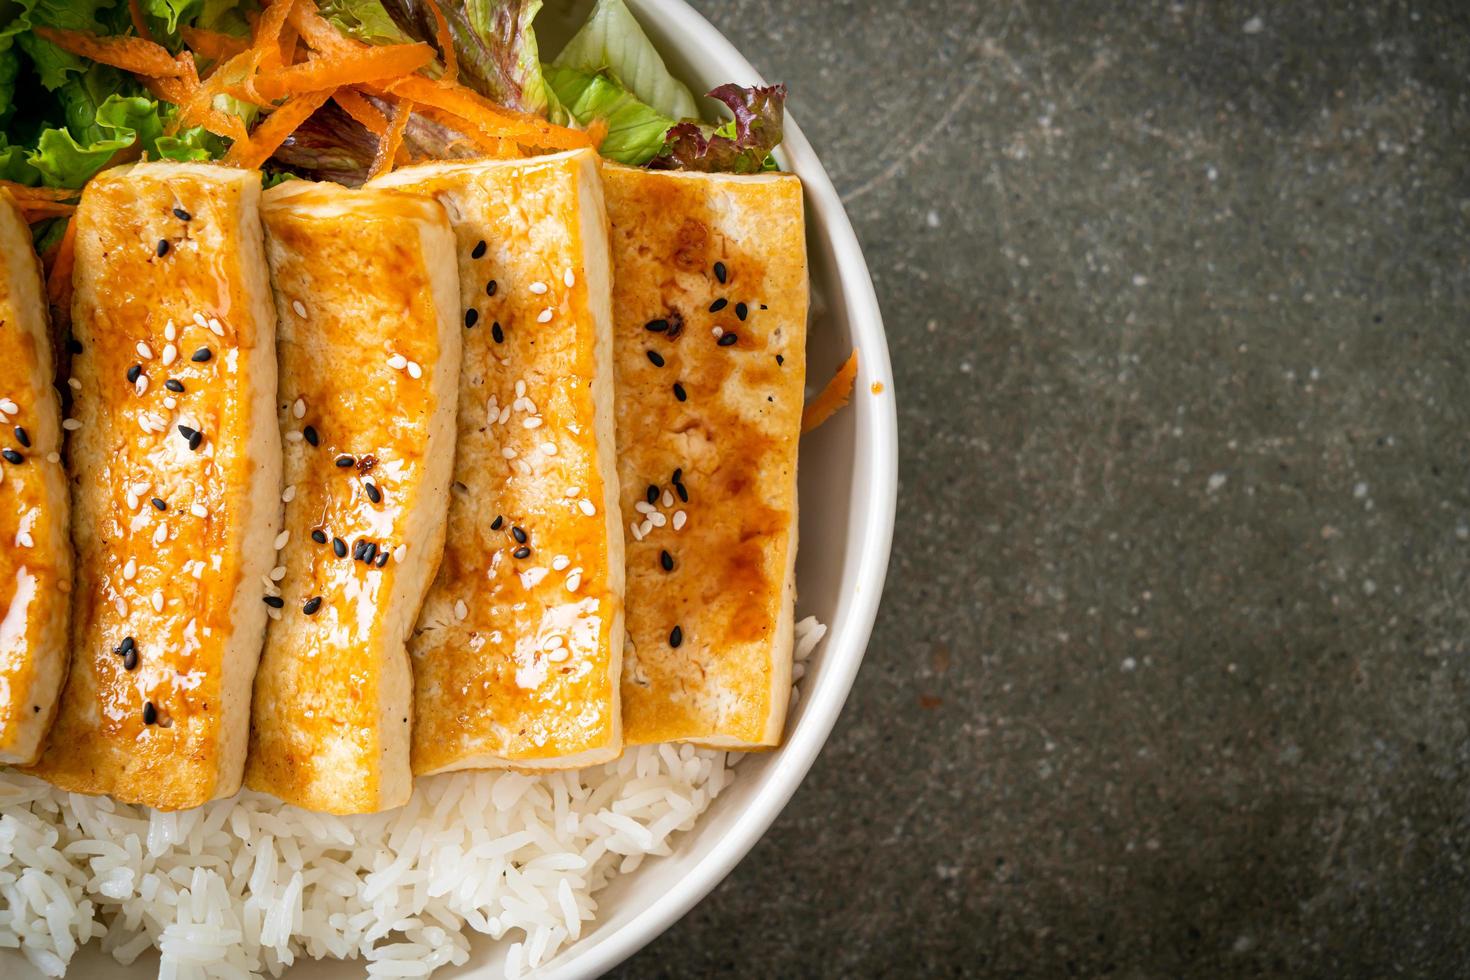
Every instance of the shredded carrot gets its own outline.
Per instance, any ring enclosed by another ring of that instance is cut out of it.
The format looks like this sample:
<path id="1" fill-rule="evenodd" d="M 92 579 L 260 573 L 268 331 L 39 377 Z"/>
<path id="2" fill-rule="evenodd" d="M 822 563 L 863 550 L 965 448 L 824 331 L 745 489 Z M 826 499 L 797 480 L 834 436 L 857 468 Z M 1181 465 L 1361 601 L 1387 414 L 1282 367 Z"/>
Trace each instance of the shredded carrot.
<path id="1" fill-rule="evenodd" d="M 51 201 L 61 201 L 79 196 L 80 190 L 64 188 L 32 187 L 12 181 L 0 179 L 0 188 L 19 201 L 28 200 Z"/>
<path id="2" fill-rule="evenodd" d="M 230 58 L 248 49 L 248 41 L 219 32 L 182 25 L 180 29 L 181 36 L 187 45 L 196 55 L 213 60 L 218 61 Z"/>
<path id="3" fill-rule="evenodd" d="M 350 55 L 317 58 L 306 62 L 259 75 L 255 80 L 255 88 L 264 98 L 273 99 L 301 93 L 334 89 L 342 86 L 394 78 L 414 72 L 433 60 L 433 49 L 424 44 L 404 44 L 363 49 Z"/>
<path id="4" fill-rule="evenodd" d="M 89 32 L 77 30 L 63 30 L 38 25 L 33 31 L 44 39 L 71 53 L 140 75 L 156 78 L 174 78 L 184 74 L 184 69 L 163 46 L 139 37 L 123 36 L 100 37 Z"/>
<path id="5" fill-rule="evenodd" d="M 299 36 L 297 30 L 288 22 L 282 26 L 279 44 L 279 65 L 287 66 L 295 63 Z"/>
<path id="6" fill-rule="evenodd" d="M 248 140 L 238 141 L 232 145 L 225 158 L 226 163 L 246 168 L 257 168 L 269 158 L 287 137 L 293 132 L 330 97 L 331 92 L 313 92 L 289 98 L 256 127 Z"/>
<path id="7" fill-rule="evenodd" d="M 517 144 L 510 140 L 489 136 L 474 125 L 459 117 L 430 106 L 416 104 L 415 113 L 450 130 L 458 138 L 450 140 L 449 147 L 467 146 L 474 149 L 481 155 L 496 159 L 514 158 L 521 155 Z M 382 92 L 383 97 L 392 98 L 388 93 Z M 368 90 L 372 91 L 371 86 L 367 86 Z"/>
<path id="8" fill-rule="evenodd" d="M 447 82 L 457 82 L 457 56 L 454 49 L 452 37 L 447 20 L 437 0 L 424 0 L 436 21 L 436 37 L 445 65 L 444 74 L 440 77 Z"/>
<path id="9" fill-rule="evenodd" d="M 251 47 L 256 54 L 255 67 L 259 69 L 271 69 L 281 66 L 281 49 L 280 45 L 282 29 L 294 4 L 291 0 L 275 0 L 265 10 L 256 27 Z"/>
<path id="10" fill-rule="evenodd" d="M 334 26 L 320 15 L 311 0 L 296 0 L 289 13 L 289 20 L 303 41 L 310 47 L 325 54 L 336 55 L 348 54 L 367 47 L 344 35 Z"/>
<path id="11" fill-rule="evenodd" d="M 396 95 L 442 110 L 478 128 L 485 136 L 512 139 L 524 145 L 561 149 L 586 147 L 592 144 L 587 134 L 551 124 L 537 117 L 507 109 L 488 100 L 462 85 L 431 80 L 417 75 L 407 75 L 388 84 L 387 89 Z"/>
<path id="12" fill-rule="evenodd" d="M 607 121 L 603 118 L 598 118 L 593 120 L 586 130 L 586 132 L 593 148 L 599 150 L 608 133 L 608 126 Z"/>
<path id="13" fill-rule="evenodd" d="M 392 171 L 398 152 L 402 146 L 403 135 L 409 117 L 413 109 L 413 102 L 402 101 L 394 109 L 392 119 L 386 133 L 379 141 L 370 176 L 376 178 Z"/>
<path id="14" fill-rule="evenodd" d="M 77 221 L 69 220 L 50 265 L 46 283 L 48 302 L 53 309 L 57 328 L 64 331 L 70 323 L 70 301 L 72 290 L 72 275 L 74 264 L 74 247 Z"/>
<path id="15" fill-rule="evenodd" d="M 851 354 L 816 398 L 806 406 L 803 412 L 801 431 L 804 434 L 816 428 L 825 422 L 849 401 L 852 393 L 858 368 L 858 352 L 855 348 Z"/>
<path id="16" fill-rule="evenodd" d="M 141 38 L 150 42 L 155 41 L 148 27 L 140 5 L 139 0 L 128 0 L 129 14 L 136 34 Z"/>
<path id="17" fill-rule="evenodd" d="M 333 100 L 355 120 L 375 135 L 382 137 L 388 130 L 388 119 L 377 107 L 372 104 L 357 90 L 350 88 L 339 88 L 333 95 Z"/>
<path id="18" fill-rule="evenodd" d="M 26 222 L 33 223 L 48 218 L 68 216 L 74 212 L 76 205 L 67 203 L 36 200 L 32 201 L 16 201 Z"/>

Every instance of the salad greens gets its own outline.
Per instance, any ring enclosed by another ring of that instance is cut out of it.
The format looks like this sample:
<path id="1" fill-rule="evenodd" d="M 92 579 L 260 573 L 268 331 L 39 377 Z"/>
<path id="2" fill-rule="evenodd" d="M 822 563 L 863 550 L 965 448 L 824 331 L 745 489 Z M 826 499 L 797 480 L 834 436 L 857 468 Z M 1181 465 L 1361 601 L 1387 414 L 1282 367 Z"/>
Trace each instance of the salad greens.
<path id="1" fill-rule="evenodd" d="M 575 69 L 589 75 L 606 71 L 613 82 L 663 116 L 678 120 L 698 117 L 698 109 L 693 93 L 669 73 L 662 59 L 623 0 L 598 0 L 586 23 L 580 28 L 553 62 L 556 67 Z"/>
<path id="2" fill-rule="evenodd" d="M 666 134 L 677 122 L 636 97 L 604 70 L 594 73 L 553 64 L 547 68 L 547 82 L 568 114 L 582 124 L 599 119 L 607 124 L 607 133 L 599 149 L 604 157 L 626 164 L 643 165 L 661 152 Z"/>

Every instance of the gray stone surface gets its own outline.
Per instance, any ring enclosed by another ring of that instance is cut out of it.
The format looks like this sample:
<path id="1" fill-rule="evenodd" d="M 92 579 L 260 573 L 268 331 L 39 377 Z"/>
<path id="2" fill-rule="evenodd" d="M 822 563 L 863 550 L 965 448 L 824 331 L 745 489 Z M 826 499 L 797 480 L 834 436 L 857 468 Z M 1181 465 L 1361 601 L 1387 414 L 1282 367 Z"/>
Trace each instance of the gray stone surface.
<path id="1" fill-rule="evenodd" d="M 844 194 L 876 279 L 893 349 L 904 451 L 899 529 L 884 607 L 863 672 L 832 741 L 782 819 L 721 888 L 618 975 L 1365 976 L 1463 976 L 1470 956 L 1470 23 L 1465 3 L 1023 3 L 705 1 L 698 5 L 770 76 L 791 83 L 793 107 Z"/>

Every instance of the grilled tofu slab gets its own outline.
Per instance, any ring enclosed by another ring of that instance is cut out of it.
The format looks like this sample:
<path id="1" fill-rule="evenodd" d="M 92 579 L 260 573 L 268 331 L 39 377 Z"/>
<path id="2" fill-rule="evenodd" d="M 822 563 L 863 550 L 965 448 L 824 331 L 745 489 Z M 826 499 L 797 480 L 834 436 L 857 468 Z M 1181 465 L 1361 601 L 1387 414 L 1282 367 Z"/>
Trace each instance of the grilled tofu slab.
<path id="1" fill-rule="evenodd" d="M 409 761 L 412 678 L 405 644 L 441 558 L 453 460 L 461 337 L 454 236 L 443 208 L 428 198 L 293 180 L 266 192 L 262 212 L 277 308 L 279 385 L 276 405 L 284 444 L 285 542 L 268 591 L 277 602 L 255 686 L 246 785 L 308 809 L 338 813 L 371 812 L 404 804 L 412 791 Z"/>
<path id="2" fill-rule="evenodd" d="M 567 768 L 613 759 L 621 752 L 619 683 L 622 649 L 623 554 L 614 455 L 611 312 L 605 212 L 595 153 L 578 151 L 530 159 L 404 167 L 377 183 L 432 195 L 446 206 L 457 235 L 464 349 L 458 408 L 458 443 L 444 559 L 410 643 L 416 691 L 412 765 L 416 774 L 482 767 Z"/>
<path id="3" fill-rule="evenodd" d="M 71 670 L 55 725 L 36 772 L 63 789 L 111 796 L 168 810 L 192 807 L 237 791 L 245 762 L 251 684 L 263 642 L 266 618 L 261 579 L 271 568 L 280 515 L 280 443 L 272 405 L 276 389 L 275 322 L 259 219 L 260 173 L 203 164 L 145 163 L 104 172 L 87 185 L 76 213 L 73 331 L 82 351 L 72 359 L 73 414 L 80 423 L 69 442 L 77 571 Z"/>
<path id="4" fill-rule="evenodd" d="M 789 699 L 793 631 L 797 453 L 803 397 L 808 289 L 801 187 L 796 177 L 656 172 L 609 165 L 604 170 L 614 271 L 617 413 L 622 515 L 627 527 L 627 643 L 622 684 L 625 736 L 629 744 L 684 740 L 731 749 L 778 745 Z"/>
<path id="5" fill-rule="evenodd" d="M 72 559 L 68 530 L 68 489 L 60 457 L 61 435 L 58 398 L 52 382 L 55 377 L 40 264 L 33 250 L 30 230 L 14 201 L 0 190 L 0 359 L 7 367 L 0 390 L 0 566 L 0 763 L 23 764 L 34 762 L 53 719 L 68 664 L 68 627 L 71 607 Z"/>

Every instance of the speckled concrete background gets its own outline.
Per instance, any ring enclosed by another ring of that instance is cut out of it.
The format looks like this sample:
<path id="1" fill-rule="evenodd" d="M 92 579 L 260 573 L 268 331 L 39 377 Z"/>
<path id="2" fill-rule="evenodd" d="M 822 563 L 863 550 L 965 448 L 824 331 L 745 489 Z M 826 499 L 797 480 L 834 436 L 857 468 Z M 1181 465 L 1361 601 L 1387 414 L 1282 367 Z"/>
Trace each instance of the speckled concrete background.
<path id="1" fill-rule="evenodd" d="M 829 748 L 775 828 L 713 896 L 620 971 L 620 976 L 1095 975 L 1455 976 L 1470 970 L 1470 219 L 1470 8 L 1463 3 L 1023 3 L 703 1 L 698 4 L 769 76 L 791 84 L 793 108 L 842 190 L 873 270 L 893 347 L 904 451 L 899 528 L 885 603 L 866 665 Z"/>

